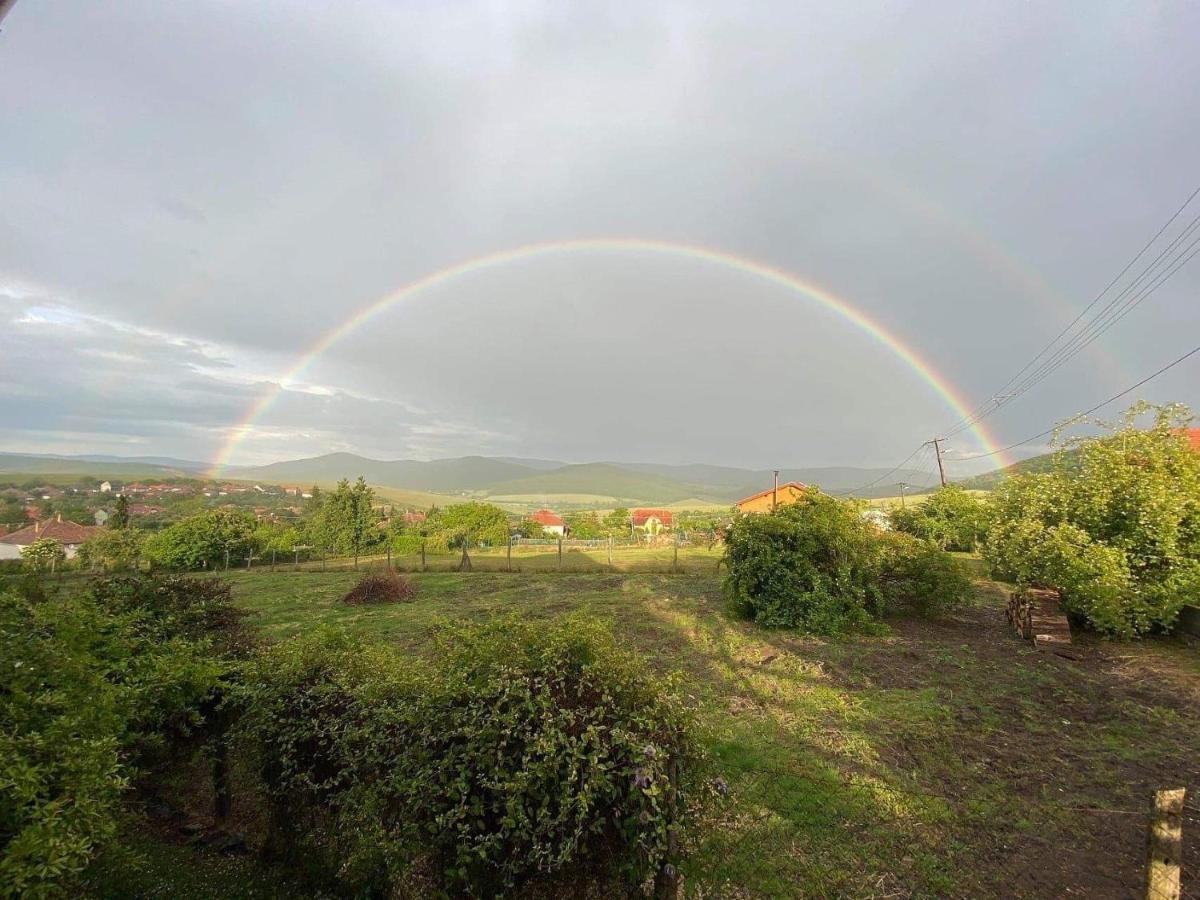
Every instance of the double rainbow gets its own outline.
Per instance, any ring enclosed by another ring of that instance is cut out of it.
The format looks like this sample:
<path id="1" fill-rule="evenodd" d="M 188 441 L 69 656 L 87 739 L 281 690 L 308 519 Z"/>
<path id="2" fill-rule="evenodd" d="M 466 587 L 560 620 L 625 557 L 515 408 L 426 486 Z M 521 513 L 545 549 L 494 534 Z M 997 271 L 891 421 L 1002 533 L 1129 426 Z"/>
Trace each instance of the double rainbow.
<path id="1" fill-rule="evenodd" d="M 336 327 L 319 337 L 297 360 L 249 409 L 246 415 L 233 428 L 213 460 L 210 477 L 215 477 L 226 467 L 244 439 L 253 432 L 255 425 L 282 392 L 297 382 L 314 361 L 337 342 L 385 311 L 430 289 L 483 270 L 552 255 L 585 252 L 633 252 L 708 262 L 752 276 L 797 293 L 833 312 L 888 349 L 920 377 L 951 409 L 957 418 L 968 419 L 972 410 L 958 392 L 934 367 L 897 336 L 837 295 L 774 266 L 714 249 L 684 243 L 626 238 L 597 238 L 531 244 L 470 259 L 432 273 L 404 285 L 360 309 Z M 995 455 L 998 466 L 1009 464 L 984 426 L 977 422 L 970 430 L 986 451 Z"/>

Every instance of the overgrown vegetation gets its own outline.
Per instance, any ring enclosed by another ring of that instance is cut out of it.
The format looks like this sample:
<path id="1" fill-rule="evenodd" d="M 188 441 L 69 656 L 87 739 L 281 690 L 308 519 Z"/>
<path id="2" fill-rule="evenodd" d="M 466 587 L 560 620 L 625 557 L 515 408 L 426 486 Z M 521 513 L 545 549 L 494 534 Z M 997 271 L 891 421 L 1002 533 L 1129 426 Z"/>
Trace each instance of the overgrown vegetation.
<path id="1" fill-rule="evenodd" d="M 205 727 L 202 709 L 212 702 L 232 668 L 230 636 L 241 618 L 231 603 L 228 589 L 195 580 L 134 578 L 100 583 L 93 593 L 30 599 L 9 594 L 0 597 L 0 728 L 0 896 L 47 897 L 69 894 L 95 853 L 114 837 L 121 797 L 138 767 L 168 757 L 173 749 Z"/>
<path id="2" fill-rule="evenodd" d="M 1068 613 L 1103 633 L 1126 638 L 1171 627 L 1183 606 L 1200 596 L 1200 456 L 1190 449 L 1182 431 L 1192 419 L 1188 410 L 1180 405 L 1154 406 L 1138 403 L 1103 437 L 1066 442 L 1058 451 L 1056 466 L 1047 471 L 1013 477 L 998 488 L 993 495 L 994 520 L 983 553 L 996 576 L 1022 584 L 1059 588 Z M 1137 428 L 1136 421 L 1148 413 L 1154 420 L 1148 429 Z"/>
<path id="3" fill-rule="evenodd" d="M 812 490 L 799 502 L 781 507 L 773 513 L 743 516 L 734 523 L 726 536 L 727 591 L 738 614 L 764 625 L 828 634 L 869 626 L 875 617 L 890 612 L 930 612 L 951 607 L 965 599 L 969 585 L 952 558 L 930 542 L 904 535 L 885 535 L 863 520 L 858 506 Z"/>
<path id="4" fill-rule="evenodd" d="M 695 750 L 691 726 L 674 682 L 658 679 L 596 623 L 569 620 L 541 626 L 511 621 L 443 628 L 437 653 L 426 663 L 382 644 L 365 646 L 341 633 L 324 631 L 282 643 L 257 659 L 245 684 L 240 734 L 253 750 L 271 813 L 273 846 L 288 859 L 305 859 L 350 893 L 381 893 L 424 872 L 450 888 L 489 897 L 535 876 L 551 876 L 581 865 L 620 869 L 629 883 L 639 884 L 663 862 L 686 799 L 680 796 Z"/>

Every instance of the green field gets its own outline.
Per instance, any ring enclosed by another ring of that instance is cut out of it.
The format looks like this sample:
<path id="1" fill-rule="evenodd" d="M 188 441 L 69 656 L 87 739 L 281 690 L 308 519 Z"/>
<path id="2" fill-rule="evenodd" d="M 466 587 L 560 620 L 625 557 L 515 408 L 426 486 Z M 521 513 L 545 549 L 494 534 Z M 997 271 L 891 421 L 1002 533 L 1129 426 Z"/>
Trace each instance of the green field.
<path id="1" fill-rule="evenodd" d="M 729 783 L 728 799 L 691 830 L 683 869 L 688 897 L 854 896 L 1129 896 L 1142 879 L 1147 802 L 1153 788 L 1200 785 L 1200 659 L 1193 648 L 1165 639 L 1117 646 L 1082 638 L 1077 662 L 1033 651 L 1011 634 L 1002 617 L 1002 586 L 980 581 L 976 603 L 943 621 L 893 621 L 888 636 L 822 640 L 762 629 L 727 617 L 718 579 L 711 574 L 503 573 L 493 572 L 412 574 L 419 596 L 410 604 L 351 608 L 339 600 L 357 576 L 351 571 L 229 573 L 236 598 L 262 636 L 277 641 L 324 624 L 425 653 L 431 632 L 444 617 L 478 619 L 508 614 L 538 619 L 579 612 L 608 619 L 624 641 L 664 671 L 681 670 L 698 709 L 716 773 Z M 250 876 L 238 865 L 225 882 L 204 858 L 205 878 L 179 886 L 180 875 L 145 874 L 166 896 L 218 896 Z M 173 873 L 181 870 L 178 850 L 160 853 Z M 1197 852 L 1198 826 L 1186 851 Z"/>

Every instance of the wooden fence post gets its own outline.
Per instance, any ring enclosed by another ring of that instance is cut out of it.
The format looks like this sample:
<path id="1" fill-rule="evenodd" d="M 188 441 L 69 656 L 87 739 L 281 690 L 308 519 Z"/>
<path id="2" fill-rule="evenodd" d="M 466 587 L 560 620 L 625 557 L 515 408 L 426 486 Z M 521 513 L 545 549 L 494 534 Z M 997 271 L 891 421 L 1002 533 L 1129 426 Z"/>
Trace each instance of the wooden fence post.
<path id="1" fill-rule="evenodd" d="M 610 533 L 608 537 L 607 546 L 607 555 L 609 570 L 613 571 L 613 537 Z"/>
<path id="2" fill-rule="evenodd" d="M 679 549 L 679 534 L 678 530 L 675 534 L 673 564 L 672 568 L 674 573 L 678 573 L 679 571 L 678 555 Z"/>
<path id="3" fill-rule="evenodd" d="M 326 548 L 322 547 L 321 550 L 321 554 L 322 572 L 324 573 L 326 570 Z"/>
<path id="4" fill-rule="evenodd" d="M 298 564 L 299 548 L 298 546 L 294 546 L 294 571 L 298 571 Z"/>
<path id="5" fill-rule="evenodd" d="M 471 562 L 468 551 L 470 537 L 467 533 L 463 538 L 462 555 L 459 567 L 460 572 L 471 570 Z"/>
<path id="6" fill-rule="evenodd" d="M 387 546 L 387 565 L 390 570 L 392 567 L 392 551 L 390 541 Z"/>
<path id="7" fill-rule="evenodd" d="M 507 551 L 507 570 L 510 574 L 512 571 L 512 564 L 511 560 L 513 539 L 511 533 L 508 538 Z"/>
<path id="8" fill-rule="evenodd" d="M 228 572 L 229 566 L 230 551 L 228 545 L 225 549 L 224 569 Z"/>
<path id="9" fill-rule="evenodd" d="M 558 570 L 561 571 L 562 569 L 563 557 L 563 539 L 560 535 L 558 538 Z"/>
<path id="10" fill-rule="evenodd" d="M 421 548 L 420 552 L 421 560 L 421 571 L 424 572 L 426 571 L 426 542 L 423 540 L 421 543 Z"/>
<path id="11" fill-rule="evenodd" d="M 276 549 L 272 547 L 271 556 L 271 571 L 274 572 L 276 568 Z"/>
<path id="12" fill-rule="evenodd" d="M 1148 860 L 1146 890 L 1146 900 L 1179 900 L 1181 893 L 1182 820 L 1186 790 L 1181 788 L 1170 790 L 1159 790 L 1155 792 L 1148 835 Z"/>

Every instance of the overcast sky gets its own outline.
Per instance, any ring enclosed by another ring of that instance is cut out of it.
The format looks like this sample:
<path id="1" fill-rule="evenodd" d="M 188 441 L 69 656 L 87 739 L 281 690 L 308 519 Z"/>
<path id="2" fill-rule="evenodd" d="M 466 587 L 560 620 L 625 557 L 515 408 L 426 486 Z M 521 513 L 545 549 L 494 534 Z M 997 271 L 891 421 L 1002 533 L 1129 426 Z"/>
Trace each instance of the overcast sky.
<path id="1" fill-rule="evenodd" d="M 397 286 L 474 257 L 530 243 L 613 236 L 691 243 L 783 268 L 840 296 L 905 342 L 974 404 L 987 399 L 1096 295 L 1200 183 L 1200 5 L 1193 3 L 631 3 L 165 2 L 19 0 L 0 30 L 0 450 L 213 457 L 246 413 L 321 336 Z M 713 263 L 628 251 L 561 253 L 476 271 L 399 304 L 327 349 L 267 410 L 237 448 L 235 463 L 347 450 L 388 458 L 489 454 L 746 465 L 892 464 L 959 415 L 889 349 L 810 299 Z M 1199 259 L 1058 372 L 986 420 L 999 443 L 1019 440 L 1124 388 L 1200 343 Z M 1138 393 L 1200 405 L 1200 356 Z M 972 435 L 950 441 L 952 455 L 978 451 Z M 1200 212 L 1200 197 L 1176 224 Z"/>

